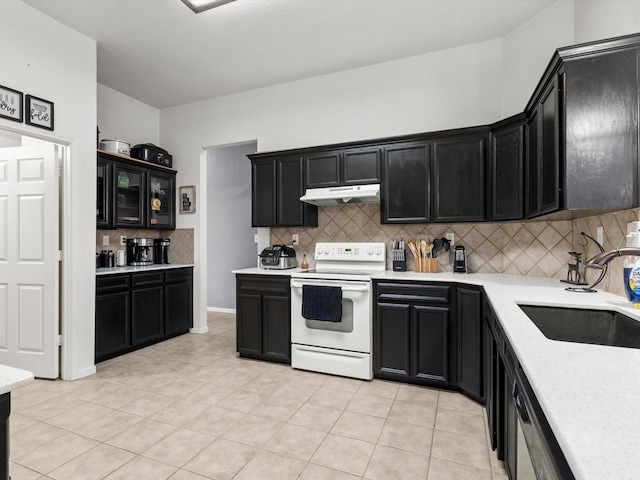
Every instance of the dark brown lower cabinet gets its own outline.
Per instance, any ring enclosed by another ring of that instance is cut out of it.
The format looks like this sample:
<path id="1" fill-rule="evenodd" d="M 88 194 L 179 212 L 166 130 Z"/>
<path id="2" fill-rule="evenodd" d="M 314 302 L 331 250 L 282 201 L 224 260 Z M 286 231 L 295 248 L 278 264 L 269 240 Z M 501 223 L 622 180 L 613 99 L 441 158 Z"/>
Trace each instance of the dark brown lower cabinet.
<path id="1" fill-rule="evenodd" d="M 374 319 L 374 343 L 373 352 L 375 377 L 412 383 L 435 386 L 452 386 L 456 380 L 452 377 L 452 353 L 450 292 L 451 287 L 443 285 L 391 282 L 380 282 L 375 284 L 376 300 Z"/>
<path id="2" fill-rule="evenodd" d="M 480 401 L 484 401 L 484 395 L 482 381 L 483 374 L 482 369 L 482 290 L 478 287 L 467 287 L 457 286 L 456 291 L 457 349 L 458 355 L 457 386 L 469 396 Z"/>
<path id="3" fill-rule="evenodd" d="M 130 274 L 98 276 L 96 282 L 97 287 L 95 311 L 95 360 L 98 362 L 118 355 L 122 352 L 130 350 L 132 346 L 131 339 L 131 291 L 130 286 L 131 278 Z"/>
<path id="4" fill-rule="evenodd" d="M 95 362 L 100 362 L 189 331 L 193 318 L 192 267 L 181 268 L 134 273 L 103 275 L 98 276 L 96 282 L 95 351 Z"/>
<path id="5" fill-rule="evenodd" d="M 291 360 L 291 345 L 290 276 L 258 275 L 236 275 L 237 290 L 236 315 L 237 337 L 237 352 L 243 357 L 259 359 L 290 364 Z"/>
<path id="6" fill-rule="evenodd" d="M 135 346 L 148 345 L 161 338 L 164 334 L 164 271 L 153 271 L 149 272 L 132 274 L 132 344 Z"/>
<path id="7" fill-rule="evenodd" d="M 459 389 L 468 396 L 484 404 L 482 341 L 482 313 L 483 295 L 481 287 L 422 282 L 376 281 L 374 285 L 375 305 L 373 324 L 373 351 L 374 377 L 438 387 Z"/>

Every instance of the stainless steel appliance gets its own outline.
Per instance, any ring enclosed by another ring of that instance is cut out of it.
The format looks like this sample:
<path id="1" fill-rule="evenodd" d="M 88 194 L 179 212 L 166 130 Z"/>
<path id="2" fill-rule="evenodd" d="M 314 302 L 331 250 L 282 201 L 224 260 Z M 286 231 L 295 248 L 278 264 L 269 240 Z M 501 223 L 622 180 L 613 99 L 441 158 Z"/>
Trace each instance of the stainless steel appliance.
<path id="1" fill-rule="evenodd" d="M 317 268 L 291 273 L 291 326 L 292 356 L 291 365 L 295 368 L 369 380 L 373 377 L 372 350 L 372 274 L 386 270 L 386 248 L 384 243 L 340 243 L 329 242 L 316 244 L 314 256 Z"/>
<path id="2" fill-rule="evenodd" d="M 467 273 L 466 251 L 464 246 L 459 245 L 454 247 L 454 254 L 453 273 Z"/>
<path id="3" fill-rule="evenodd" d="M 546 420 L 539 404 L 521 367 L 518 368 L 512 396 L 517 416 L 516 439 L 516 480 L 571 480 L 575 478 L 568 465 L 553 433 Z"/>
<path id="4" fill-rule="evenodd" d="M 168 251 L 170 244 L 170 238 L 157 238 L 153 240 L 153 260 L 155 264 L 170 264 L 169 260 Z"/>
<path id="5" fill-rule="evenodd" d="M 130 144 L 126 142 L 120 140 L 114 139 L 104 139 L 100 141 L 100 149 L 107 152 L 119 154 L 129 156 L 130 152 Z"/>
<path id="6" fill-rule="evenodd" d="M 279 244 L 278 244 L 265 248 L 260 254 L 258 260 L 258 267 L 265 269 L 288 269 L 295 268 L 297 265 L 296 254 L 294 248 Z"/>
<path id="7" fill-rule="evenodd" d="M 153 243 L 153 239 L 149 238 L 129 238 L 127 241 L 127 265 L 132 266 L 140 266 L 153 264 L 152 251 Z"/>

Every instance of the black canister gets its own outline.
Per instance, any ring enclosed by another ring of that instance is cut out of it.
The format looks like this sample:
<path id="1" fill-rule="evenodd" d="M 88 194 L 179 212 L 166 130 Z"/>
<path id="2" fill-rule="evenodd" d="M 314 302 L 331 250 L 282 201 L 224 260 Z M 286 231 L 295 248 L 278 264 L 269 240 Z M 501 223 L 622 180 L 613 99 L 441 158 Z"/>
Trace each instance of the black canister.
<path id="1" fill-rule="evenodd" d="M 170 238 L 158 238 L 154 240 L 154 264 L 169 264 L 168 250 L 170 243 Z"/>

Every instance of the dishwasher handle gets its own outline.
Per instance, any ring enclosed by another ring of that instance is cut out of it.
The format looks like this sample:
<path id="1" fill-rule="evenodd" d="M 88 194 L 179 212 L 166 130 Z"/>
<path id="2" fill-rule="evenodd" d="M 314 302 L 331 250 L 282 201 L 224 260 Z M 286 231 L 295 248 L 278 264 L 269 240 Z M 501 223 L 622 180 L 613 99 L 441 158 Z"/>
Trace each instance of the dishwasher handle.
<path id="1" fill-rule="evenodd" d="M 527 424 L 531 424 L 531 419 L 528 412 L 523 396 L 524 394 L 517 380 L 514 383 L 512 398 L 518 415 L 518 416 L 523 423 Z"/>

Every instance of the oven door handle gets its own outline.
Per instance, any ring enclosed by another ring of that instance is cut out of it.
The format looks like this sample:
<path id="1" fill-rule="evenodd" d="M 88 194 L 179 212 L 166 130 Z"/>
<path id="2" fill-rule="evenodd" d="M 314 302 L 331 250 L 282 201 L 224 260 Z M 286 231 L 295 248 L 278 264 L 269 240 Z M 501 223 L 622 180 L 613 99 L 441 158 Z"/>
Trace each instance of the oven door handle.
<path id="1" fill-rule="evenodd" d="M 304 285 L 330 286 L 334 286 L 341 287 L 343 291 L 356 292 L 366 292 L 370 291 L 370 285 L 365 283 L 366 284 L 346 284 L 343 282 L 333 282 L 329 280 L 317 281 L 319 282 L 307 281 L 302 282 L 292 279 L 291 282 L 291 287 L 300 289 Z"/>

